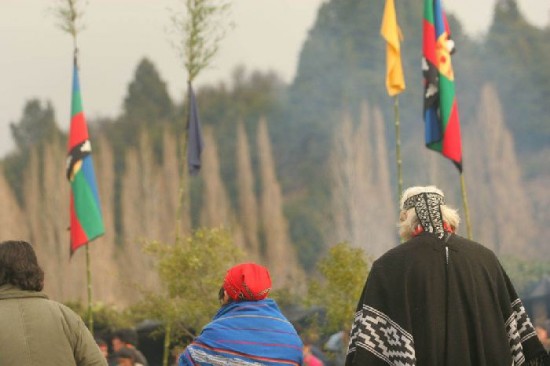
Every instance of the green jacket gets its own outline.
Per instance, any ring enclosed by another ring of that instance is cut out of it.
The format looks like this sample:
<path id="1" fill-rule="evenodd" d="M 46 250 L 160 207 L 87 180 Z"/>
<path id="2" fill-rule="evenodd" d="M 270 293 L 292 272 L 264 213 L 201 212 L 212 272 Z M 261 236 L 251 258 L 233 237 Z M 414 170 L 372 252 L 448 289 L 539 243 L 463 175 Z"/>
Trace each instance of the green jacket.
<path id="1" fill-rule="evenodd" d="M 25 291 L 10 285 L 2 285 L 0 289 L 0 366 L 106 366 L 107 362 L 101 353 L 93 337 L 79 316 L 66 306 L 48 299 L 46 295 L 41 292 Z"/>

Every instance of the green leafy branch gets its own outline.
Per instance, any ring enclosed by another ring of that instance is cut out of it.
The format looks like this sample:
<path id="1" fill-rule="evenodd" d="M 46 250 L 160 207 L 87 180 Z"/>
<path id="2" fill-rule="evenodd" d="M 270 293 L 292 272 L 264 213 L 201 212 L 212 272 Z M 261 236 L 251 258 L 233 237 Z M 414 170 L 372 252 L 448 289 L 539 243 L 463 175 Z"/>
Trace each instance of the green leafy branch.
<path id="1" fill-rule="evenodd" d="M 82 21 L 84 14 L 84 9 L 87 3 L 83 0 L 56 0 L 56 3 L 51 10 L 53 15 L 56 19 L 58 28 L 72 36 L 76 44 L 77 35 L 85 28 Z"/>
<path id="2" fill-rule="evenodd" d="M 179 38 L 174 44 L 184 62 L 184 66 L 188 72 L 188 81 L 192 82 L 199 73 L 210 65 L 212 60 L 219 50 L 220 43 L 227 33 L 234 25 L 229 19 L 231 4 L 226 0 L 185 0 L 185 13 L 174 11 L 171 18 L 172 22 L 173 30 Z"/>

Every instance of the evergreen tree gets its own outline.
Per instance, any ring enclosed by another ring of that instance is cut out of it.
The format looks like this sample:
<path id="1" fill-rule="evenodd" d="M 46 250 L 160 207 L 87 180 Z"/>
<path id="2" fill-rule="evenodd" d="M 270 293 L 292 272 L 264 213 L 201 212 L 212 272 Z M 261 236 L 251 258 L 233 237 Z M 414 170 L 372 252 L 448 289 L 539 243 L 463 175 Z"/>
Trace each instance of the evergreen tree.
<path id="1" fill-rule="evenodd" d="M 61 133 L 55 122 L 55 115 L 53 107 L 49 101 L 43 105 L 41 101 L 37 99 L 31 99 L 25 104 L 22 117 L 17 123 L 10 123 L 10 129 L 14 140 L 19 151 L 23 151 L 33 146 L 49 141 L 55 137 L 59 137 Z"/>
<path id="2" fill-rule="evenodd" d="M 291 286 L 295 289 L 300 283 L 303 274 L 300 267 L 296 249 L 292 244 L 288 229 L 288 223 L 283 210 L 283 198 L 280 183 L 278 182 L 266 119 L 260 119 L 257 134 L 258 153 L 260 162 L 261 190 L 261 211 L 262 227 L 265 240 L 265 246 L 264 257 L 272 275 L 277 281 L 276 287 Z"/>
<path id="3" fill-rule="evenodd" d="M 215 130 L 215 137 L 219 152 L 221 174 L 225 181 L 228 194 L 231 200 L 231 204 L 234 209 L 238 208 L 237 165 L 235 158 L 237 149 L 236 143 L 237 139 L 237 121 L 243 121 L 245 130 L 250 135 L 254 134 L 260 117 L 272 118 L 278 121 L 283 102 L 282 98 L 284 87 L 283 83 L 278 75 L 272 72 L 249 72 L 243 67 L 238 67 L 233 71 L 231 85 L 221 84 L 202 87 L 197 91 L 197 97 L 200 101 L 201 113 L 201 121 L 206 126 L 211 125 Z M 255 149 L 251 149 L 251 156 L 256 156 Z M 252 160 L 253 167 L 257 167 L 257 160 Z"/>
<path id="4" fill-rule="evenodd" d="M 230 228 L 232 216 L 232 212 L 224 182 L 220 174 L 220 164 L 218 156 L 218 152 L 212 128 L 206 127 L 204 130 L 204 136 L 205 146 L 209 147 L 205 150 L 203 154 L 204 169 L 202 171 L 202 175 L 204 182 L 203 195 L 200 220 L 201 226 L 208 227 L 221 227 Z"/>
<path id="5" fill-rule="evenodd" d="M 352 324 L 357 302 L 360 297 L 364 282 L 370 270 L 370 260 L 362 249 L 352 247 L 347 243 L 343 242 L 335 245 L 317 262 L 316 267 L 321 276 L 320 280 L 316 279 L 309 280 L 307 303 L 325 308 L 327 313 L 327 319 L 325 329 L 326 333 L 329 334 L 343 330 L 349 332 L 349 326 Z"/>
<path id="6" fill-rule="evenodd" d="M 249 253 L 252 258 L 259 259 L 259 244 L 258 231 L 259 227 L 258 212 L 258 204 L 256 196 L 254 177 L 251 160 L 250 151 L 247 135 L 242 122 L 239 122 L 237 128 L 237 151 L 236 155 L 237 165 L 238 194 L 239 198 L 239 215 L 244 234 L 244 238 L 246 242 L 246 247 Z"/>
<path id="7" fill-rule="evenodd" d="M 550 45 L 548 41 L 549 30 L 539 29 L 528 23 L 520 11 L 515 0 L 504 0 L 498 2 L 495 8 L 494 18 L 485 43 L 486 51 L 483 65 L 487 80 L 495 85 L 503 99 L 504 113 L 507 117 L 508 125 L 516 138 L 516 146 L 520 154 L 528 155 L 548 145 L 550 138 L 550 124 L 547 117 L 550 113 L 550 106 L 548 102 L 550 95 L 550 73 L 545 65 L 550 64 Z"/>
<path id="8" fill-rule="evenodd" d="M 144 123 L 150 125 L 169 120 L 173 114 L 173 103 L 168 93 L 166 83 L 162 80 L 153 63 L 149 59 L 145 58 L 141 60 L 136 69 L 134 79 L 128 86 L 128 93 L 124 101 L 124 108 L 125 118 L 129 120 L 131 124 L 139 124 Z"/>
<path id="9" fill-rule="evenodd" d="M 471 158 L 469 179 L 475 176 L 478 183 L 468 185 L 477 189 L 471 190 L 472 214 L 475 232 L 475 238 L 486 245 L 493 248 L 498 255 L 511 255 L 526 256 L 533 255 L 535 250 L 540 253 L 542 248 L 537 248 L 530 244 L 536 241 L 533 235 L 536 231 L 534 223 L 536 222 L 530 202 L 522 187 L 521 170 L 517 157 L 512 135 L 506 124 L 506 120 L 501 103 L 493 86 L 487 84 L 482 89 L 477 121 L 475 125 L 475 133 L 470 133 L 471 138 L 466 145 L 465 151 Z M 477 146 L 485 146 L 482 159 L 474 157 Z"/>
<path id="10" fill-rule="evenodd" d="M 22 116 L 19 121 L 15 123 L 10 123 L 10 129 L 17 148 L 17 150 L 9 154 L 5 159 L 3 166 L 7 181 L 13 189 L 19 203 L 25 204 L 22 182 L 24 178 L 24 172 L 29 162 L 31 150 L 34 148 L 41 150 L 46 143 L 51 142 L 58 143 L 61 141 L 62 133 L 56 125 L 54 109 L 49 101 L 44 104 L 38 99 L 31 99 L 25 103 Z"/>

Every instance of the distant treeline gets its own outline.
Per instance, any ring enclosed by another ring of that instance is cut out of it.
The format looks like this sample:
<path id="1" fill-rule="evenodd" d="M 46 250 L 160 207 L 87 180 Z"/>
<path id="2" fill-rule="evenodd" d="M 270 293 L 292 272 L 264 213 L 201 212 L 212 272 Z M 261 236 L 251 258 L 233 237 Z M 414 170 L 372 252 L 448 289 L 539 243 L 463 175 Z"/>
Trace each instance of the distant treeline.
<path id="1" fill-rule="evenodd" d="M 298 273 L 300 267 L 309 270 L 328 246 L 346 240 L 375 256 L 398 243 L 395 226 L 397 208 L 393 122 L 393 101 L 387 96 L 384 85 L 385 47 L 379 32 L 384 1 L 334 0 L 323 3 L 301 51 L 296 78 L 287 86 L 277 74 L 236 69 L 229 84 L 222 83 L 198 88 L 197 98 L 206 136 L 204 169 L 197 179 L 191 179 L 188 227 L 223 224 L 236 228 L 234 237 L 256 257 L 285 263 Z M 550 178 L 550 68 L 542 66 L 550 64 L 550 27 L 539 29 L 526 22 L 514 0 L 498 1 L 489 31 L 481 40 L 468 38 L 455 16 L 448 16 L 457 51 L 453 56 L 462 129 L 465 173 L 471 198 L 474 236 L 501 254 L 549 253 L 535 239 L 549 234 L 550 211 L 545 186 Z M 138 64 L 133 81 L 129 85 L 120 116 L 89 121 L 92 143 L 112 166 L 101 168 L 110 174 L 108 179 L 98 174 L 99 185 L 109 183 L 109 195 L 101 198 L 112 215 L 112 241 L 122 248 L 129 239 L 129 225 L 150 238 L 166 235 L 166 229 L 143 223 L 152 217 L 137 215 L 148 199 L 163 197 L 154 212 L 172 211 L 176 196 L 166 195 L 174 190 L 152 184 L 160 168 L 172 185 L 178 183 L 183 171 L 181 143 L 185 126 L 186 104 L 171 100 L 166 85 L 150 60 L 144 59 Z M 428 152 L 423 145 L 421 49 L 423 2 L 396 1 L 398 20 L 405 38 L 402 51 L 407 89 L 400 97 L 404 178 L 404 184 L 437 184 L 448 193 L 450 203 L 461 209 L 458 174 L 452 164 L 433 152 Z M 22 212 L 30 209 L 33 197 L 21 182 L 45 174 L 47 152 L 66 143 L 51 105 L 33 99 L 26 104 L 20 120 L 11 124 L 16 150 L 3 160 L 5 176 Z M 44 196 L 53 187 L 40 180 Z M 55 241 L 65 242 L 64 232 L 57 232 Z M 84 105 L 94 104 L 83 89 Z M 57 153 L 57 164 L 63 165 L 63 153 Z M 62 168 L 57 185 L 65 184 Z M 132 193 L 134 202 L 126 201 Z"/>

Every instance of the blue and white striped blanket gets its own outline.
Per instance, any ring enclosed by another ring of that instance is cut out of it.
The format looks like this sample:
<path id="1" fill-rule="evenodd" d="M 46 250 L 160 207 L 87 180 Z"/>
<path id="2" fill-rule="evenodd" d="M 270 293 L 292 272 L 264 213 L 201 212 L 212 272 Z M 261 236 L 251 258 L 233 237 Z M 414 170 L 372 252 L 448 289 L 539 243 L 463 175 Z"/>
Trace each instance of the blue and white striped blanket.
<path id="1" fill-rule="evenodd" d="M 206 325 L 202 332 L 186 349 L 179 357 L 179 366 L 194 365 L 230 366 L 289 365 L 298 366 L 302 363 L 303 351 L 303 345 L 293 326 L 282 314 L 274 300 L 270 299 L 265 299 L 258 301 L 250 301 L 234 302 L 222 307 L 210 323 Z"/>

